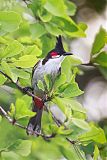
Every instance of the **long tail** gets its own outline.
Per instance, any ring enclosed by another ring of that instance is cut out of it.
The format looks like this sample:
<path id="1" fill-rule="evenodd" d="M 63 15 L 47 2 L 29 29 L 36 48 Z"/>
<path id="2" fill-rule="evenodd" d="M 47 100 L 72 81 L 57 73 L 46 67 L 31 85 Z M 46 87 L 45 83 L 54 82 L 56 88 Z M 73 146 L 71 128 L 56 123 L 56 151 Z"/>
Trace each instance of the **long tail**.
<path id="1" fill-rule="evenodd" d="M 27 128 L 27 134 L 30 135 L 35 134 L 35 132 L 40 133 L 41 133 L 41 124 L 42 114 L 43 108 L 41 109 L 37 108 L 36 111 L 36 115 L 34 117 L 30 118 Z"/>

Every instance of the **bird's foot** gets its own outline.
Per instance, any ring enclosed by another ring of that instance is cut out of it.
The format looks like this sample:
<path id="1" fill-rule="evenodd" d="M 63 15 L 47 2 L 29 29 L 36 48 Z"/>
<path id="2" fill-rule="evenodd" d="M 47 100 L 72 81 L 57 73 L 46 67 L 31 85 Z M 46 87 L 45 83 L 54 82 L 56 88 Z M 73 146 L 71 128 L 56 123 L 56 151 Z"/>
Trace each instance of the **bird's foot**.
<path id="1" fill-rule="evenodd" d="M 26 87 L 24 87 L 23 90 L 25 92 L 34 90 L 31 88 L 33 87 L 28 86 Z"/>

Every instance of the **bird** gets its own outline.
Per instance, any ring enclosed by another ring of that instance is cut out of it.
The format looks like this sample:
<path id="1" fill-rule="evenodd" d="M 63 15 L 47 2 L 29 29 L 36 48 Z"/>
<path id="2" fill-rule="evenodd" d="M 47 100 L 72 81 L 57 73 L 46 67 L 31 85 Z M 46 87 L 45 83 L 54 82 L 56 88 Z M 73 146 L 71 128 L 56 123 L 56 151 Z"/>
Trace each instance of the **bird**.
<path id="1" fill-rule="evenodd" d="M 63 46 L 62 39 L 61 35 L 60 34 L 57 38 L 56 36 L 56 41 L 55 48 L 48 52 L 48 53 L 45 58 L 38 61 L 33 68 L 32 73 L 32 93 L 41 99 L 35 98 L 33 98 L 33 106 L 32 111 L 37 113 L 34 115 L 36 116 L 31 117 L 28 124 L 27 129 L 27 133 L 28 135 L 32 135 L 36 134 L 36 135 L 41 133 L 41 122 L 42 116 L 44 105 L 43 99 L 45 95 L 44 91 L 39 88 L 37 84 L 40 79 L 44 85 L 44 86 L 46 85 L 44 79 L 44 75 L 50 75 L 52 82 L 53 83 L 56 77 L 60 74 L 61 74 L 61 64 L 67 55 L 68 56 L 73 54 L 65 51 Z"/>

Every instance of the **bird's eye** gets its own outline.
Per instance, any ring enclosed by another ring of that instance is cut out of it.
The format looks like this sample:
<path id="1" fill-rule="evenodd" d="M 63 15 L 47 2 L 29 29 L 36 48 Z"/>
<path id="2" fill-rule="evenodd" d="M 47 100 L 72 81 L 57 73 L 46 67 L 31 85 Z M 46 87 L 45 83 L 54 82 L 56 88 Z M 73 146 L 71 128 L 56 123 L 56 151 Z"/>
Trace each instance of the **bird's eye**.
<path id="1" fill-rule="evenodd" d="M 56 52 L 54 50 L 52 53 L 51 51 L 51 57 L 53 58 L 57 58 L 61 56 Z"/>

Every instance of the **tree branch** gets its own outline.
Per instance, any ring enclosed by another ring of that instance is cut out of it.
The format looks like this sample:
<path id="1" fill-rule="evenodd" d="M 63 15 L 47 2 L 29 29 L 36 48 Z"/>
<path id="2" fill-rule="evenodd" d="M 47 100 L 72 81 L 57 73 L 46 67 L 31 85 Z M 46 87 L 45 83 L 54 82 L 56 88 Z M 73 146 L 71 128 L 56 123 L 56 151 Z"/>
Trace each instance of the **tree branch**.
<path id="1" fill-rule="evenodd" d="M 63 126 L 64 126 L 65 130 L 66 129 L 68 128 L 60 121 L 56 118 L 54 114 L 50 111 L 51 114 L 54 121 L 58 127 Z M 77 141 L 69 139 L 67 136 L 66 139 L 69 143 L 74 144 L 77 142 Z M 48 108 L 45 106 L 48 112 L 49 112 Z"/>
<path id="2" fill-rule="evenodd" d="M 6 74 L 2 71 L 0 69 L 0 73 L 3 75 L 13 83 L 21 92 L 27 94 L 27 95 L 33 97 L 31 98 L 35 98 L 41 101 L 42 99 L 36 96 L 32 93 L 26 90 L 16 82 L 15 82 Z M 27 130 L 28 128 L 24 126 L 23 126 L 15 121 L 14 123 L 14 121 L 7 113 L 0 105 L 0 111 L 3 115 L 9 122 L 10 123 L 13 125 L 17 126 L 17 127 Z M 44 138 L 45 140 L 49 140 L 49 139 L 54 137 L 57 135 L 53 133 L 50 135 L 45 135 L 41 133 L 39 133 L 34 131 L 33 135 L 40 136 Z M 52 117 L 54 121 L 58 127 L 63 126 L 66 128 L 64 129 L 67 129 L 66 126 L 56 118 L 54 114 L 50 111 L 52 115 Z M 66 137 L 66 140 L 73 144 L 74 144 L 74 141 L 73 141 Z M 47 108 L 46 106 L 46 108 L 49 113 L 49 110 Z M 29 130 L 29 131 L 33 132 L 30 130 Z"/>
<path id="3" fill-rule="evenodd" d="M 36 96 L 31 92 L 30 91 L 23 89 L 25 88 L 21 86 L 16 82 L 15 82 L 6 74 L 2 71 L 0 69 L 0 73 L 3 75 L 13 83 L 22 93 L 27 94 L 27 95 L 33 97 L 31 98 L 35 98 L 41 101 L 42 99 Z"/>
<path id="4" fill-rule="evenodd" d="M 28 128 L 16 122 L 16 120 L 14 123 L 14 119 L 12 119 L 4 109 L 0 106 L 0 111 L 3 116 L 7 119 L 9 123 L 20 128 L 26 130 L 31 131 L 33 130 L 28 130 Z M 45 135 L 41 133 L 36 132 L 34 131 L 33 135 L 34 133 L 34 135 L 43 137 L 46 141 L 47 140 L 51 138 L 55 137 L 56 134 L 52 133 L 54 134 L 49 135 Z"/>
<path id="5" fill-rule="evenodd" d="M 23 126 L 16 122 L 14 122 L 14 121 L 7 113 L 0 105 L 0 111 L 2 114 L 9 122 L 10 123 L 13 125 L 14 125 L 23 129 L 25 129 L 27 128 Z"/>

